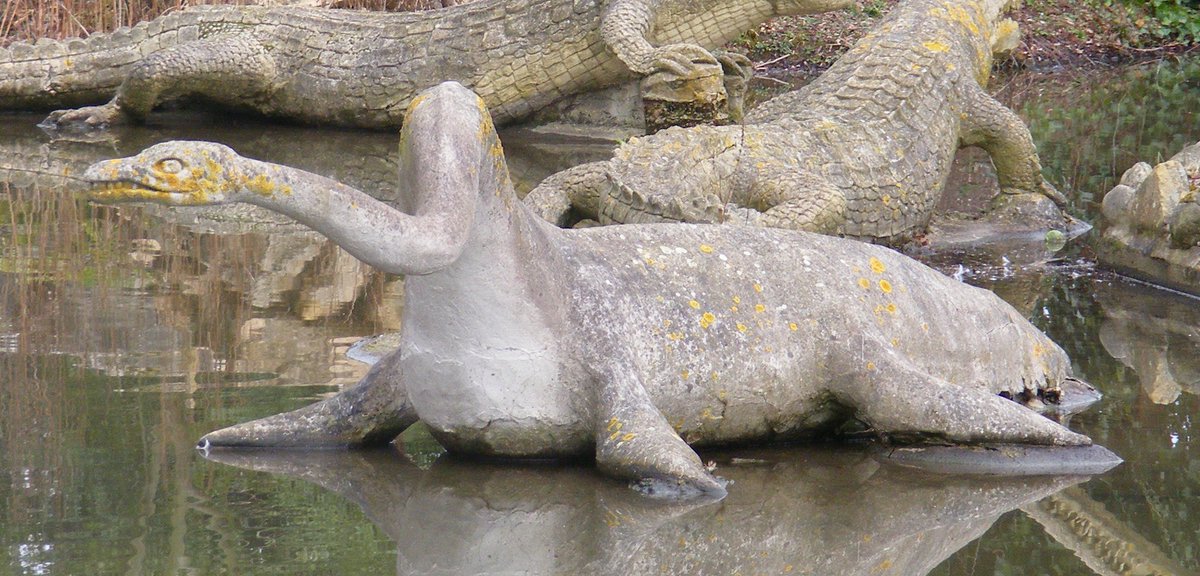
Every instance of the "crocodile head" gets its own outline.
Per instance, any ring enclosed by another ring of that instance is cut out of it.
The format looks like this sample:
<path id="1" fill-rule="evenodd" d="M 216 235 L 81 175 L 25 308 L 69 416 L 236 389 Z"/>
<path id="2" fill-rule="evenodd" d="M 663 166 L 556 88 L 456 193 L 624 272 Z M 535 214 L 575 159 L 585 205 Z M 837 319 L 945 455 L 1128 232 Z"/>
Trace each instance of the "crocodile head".
<path id="1" fill-rule="evenodd" d="M 171 205 L 190 206 L 221 204 L 239 201 L 249 181 L 237 167 L 245 161 L 227 146 L 206 142 L 172 141 L 153 146 L 134 156 L 99 162 L 89 167 L 83 177 L 89 184 L 88 193 L 93 200 L 106 203 L 145 201 Z"/>

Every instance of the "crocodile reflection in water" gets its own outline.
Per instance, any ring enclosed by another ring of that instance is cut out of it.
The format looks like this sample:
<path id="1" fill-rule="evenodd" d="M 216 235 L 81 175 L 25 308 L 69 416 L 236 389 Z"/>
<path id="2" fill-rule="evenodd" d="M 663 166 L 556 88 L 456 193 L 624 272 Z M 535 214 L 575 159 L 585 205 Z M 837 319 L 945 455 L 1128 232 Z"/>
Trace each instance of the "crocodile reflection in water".
<path id="1" fill-rule="evenodd" d="M 618 483 L 576 468 L 465 464 L 444 456 L 425 471 L 390 450 L 375 452 L 213 452 L 209 457 L 222 463 L 304 479 L 353 500 L 397 545 L 397 574 L 730 574 L 734 573 L 859 574 L 923 575 L 988 529 L 1001 514 L 1058 491 L 1078 480 L 1065 477 L 998 478 L 937 476 L 877 463 L 862 452 L 793 446 L 785 450 L 738 452 L 738 458 L 722 459 L 721 471 L 738 486 L 720 504 L 664 505 L 641 498 Z"/>

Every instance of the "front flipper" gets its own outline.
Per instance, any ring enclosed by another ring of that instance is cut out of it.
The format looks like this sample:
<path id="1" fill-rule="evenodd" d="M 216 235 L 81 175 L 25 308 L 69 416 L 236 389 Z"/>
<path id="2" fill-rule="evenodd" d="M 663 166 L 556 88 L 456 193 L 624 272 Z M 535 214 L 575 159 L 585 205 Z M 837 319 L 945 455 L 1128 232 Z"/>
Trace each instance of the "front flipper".
<path id="1" fill-rule="evenodd" d="M 965 443 L 1008 443 L 1071 446 L 1092 444 L 1091 438 L 1078 434 L 1022 405 L 992 393 L 981 386 L 954 385 L 897 363 L 884 365 L 850 377 L 854 382 L 842 390 L 834 391 L 841 401 L 855 409 L 857 417 L 878 433 L 901 438 L 933 438 Z"/>
<path id="2" fill-rule="evenodd" d="M 119 88 L 115 97 L 108 104 L 52 112 L 40 125 L 45 128 L 74 130 L 97 129 L 128 121 L 142 122 L 153 108 L 167 98 L 186 96 L 199 96 L 226 105 L 248 107 L 268 93 L 276 79 L 276 66 L 268 51 L 254 39 L 243 35 L 202 39 L 174 46 L 151 54 L 135 66 Z"/>
<path id="3" fill-rule="evenodd" d="M 979 146 L 988 153 L 995 167 L 1002 195 L 1031 194 L 1044 195 L 1060 207 L 1066 206 L 1067 199 L 1043 178 L 1039 157 L 1028 128 L 1022 119 L 1012 111 L 983 90 L 976 87 L 966 105 L 967 114 L 963 122 L 961 141 L 964 146 Z"/>
<path id="4" fill-rule="evenodd" d="M 655 406 L 639 380 L 635 376 L 631 365 L 623 369 L 611 368 L 595 375 L 599 380 L 596 416 L 596 460 L 598 468 L 608 474 L 635 482 L 635 486 L 650 495 L 671 498 L 685 498 L 703 495 L 722 498 L 726 492 L 724 483 L 709 473 L 696 453 L 682 440 Z"/>
<path id="5" fill-rule="evenodd" d="M 313 448 L 357 447 L 387 444 L 418 420 L 401 379 L 400 362 L 401 354 L 398 350 L 378 361 L 360 382 L 330 398 L 293 411 L 275 415 L 211 432 L 199 441 L 198 448 L 205 449 L 220 447 L 268 447 Z"/>

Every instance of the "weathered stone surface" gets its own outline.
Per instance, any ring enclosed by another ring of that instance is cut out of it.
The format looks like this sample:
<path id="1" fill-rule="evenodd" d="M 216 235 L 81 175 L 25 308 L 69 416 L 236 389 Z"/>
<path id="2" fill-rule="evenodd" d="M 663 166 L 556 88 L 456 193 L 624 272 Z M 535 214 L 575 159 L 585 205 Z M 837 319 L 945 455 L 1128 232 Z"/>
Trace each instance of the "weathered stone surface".
<path id="1" fill-rule="evenodd" d="M 771 100 L 747 114 L 745 125 L 673 129 L 623 144 L 609 161 L 577 167 L 547 180 L 525 199 L 541 216 L 562 226 L 582 217 L 606 223 L 677 221 L 710 223 L 723 222 L 798 229 L 897 244 L 924 230 L 942 193 L 958 146 L 979 146 L 988 152 L 997 172 L 1002 200 L 1016 209 L 1013 217 L 1037 217 L 1043 231 L 1069 225 L 1057 207 L 1066 200 L 1043 179 L 1038 156 L 1025 123 L 981 88 L 991 70 L 993 42 L 1010 40 L 1016 26 L 1001 19 L 1003 0 L 906 0 L 814 82 Z"/>
<path id="2" fill-rule="evenodd" d="M 1166 230 L 1168 220 L 1179 204 L 1181 196 L 1188 190 L 1189 185 L 1187 175 L 1182 165 L 1174 161 L 1170 160 L 1155 166 L 1130 200 L 1124 220 L 1142 233 L 1157 234 Z"/>
<path id="3" fill-rule="evenodd" d="M 1200 205 L 1196 204 L 1197 178 L 1200 173 L 1200 142 L 1185 148 L 1169 160 L 1154 166 L 1141 162 L 1126 171 L 1119 184 L 1107 193 L 1102 202 L 1103 225 L 1101 238 L 1097 243 L 1097 254 L 1101 263 L 1137 278 L 1194 294 L 1200 294 Z"/>
<path id="4" fill-rule="evenodd" d="M 594 456 L 601 471 L 673 493 L 725 493 L 691 447 L 800 438 L 833 431 L 854 420 L 891 439 L 937 438 L 954 442 L 1009 442 L 1069 446 L 1089 445 L 1091 441 L 1007 398 L 1056 398 L 1071 372 L 1065 353 L 995 294 L 960 283 L 884 247 L 797 231 L 728 226 L 653 225 L 564 230 L 540 220 L 515 198 L 501 148 L 482 101 L 460 85 L 448 83 L 417 97 L 402 133 L 401 212 L 344 185 L 298 170 L 242 158 L 226 147 L 211 143 L 173 142 L 155 146 L 132 158 L 96 163 L 86 173 L 96 200 L 185 204 L 253 203 L 293 217 L 317 230 L 360 259 L 384 271 L 406 274 L 401 348 L 380 361 L 358 386 L 311 407 L 211 433 L 201 441 L 207 446 L 322 446 L 381 442 L 420 418 L 451 451 L 507 457 Z"/>
<path id="5" fill-rule="evenodd" d="M 423 12 L 385 13 L 293 7 L 199 6 L 177 11 L 126 31 L 63 42 L 65 50 L 38 50 L 21 43 L 0 51 L 0 109 L 62 107 L 112 100 L 103 105 L 56 112 L 47 119 L 47 125 L 92 128 L 145 117 L 161 101 L 185 96 L 203 99 L 222 106 L 309 123 L 386 129 L 398 126 L 413 95 L 447 79 L 466 84 L 482 96 L 500 124 L 521 119 L 564 96 L 620 84 L 663 69 L 682 73 L 697 67 L 719 67 L 722 54 L 709 52 L 774 15 L 811 13 L 846 7 L 849 0 L 795 0 L 784 2 L 761 0 L 479 0 L 470 4 Z"/>

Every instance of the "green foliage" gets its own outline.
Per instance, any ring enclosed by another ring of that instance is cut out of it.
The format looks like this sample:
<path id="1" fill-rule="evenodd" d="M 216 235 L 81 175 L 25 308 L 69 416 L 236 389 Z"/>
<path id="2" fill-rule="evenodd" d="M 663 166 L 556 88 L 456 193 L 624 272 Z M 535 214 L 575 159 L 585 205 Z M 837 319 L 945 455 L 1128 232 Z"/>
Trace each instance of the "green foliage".
<path id="1" fill-rule="evenodd" d="M 1136 10 L 1144 11 L 1148 17 L 1138 18 L 1133 23 L 1139 32 L 1147 33 L 1158 38 L 1167 39 L 1172 38 L 1187 42 L 1200 41 L 1200 1 L 1194 0 L 1125 0 L 1125 4 Z"/>

